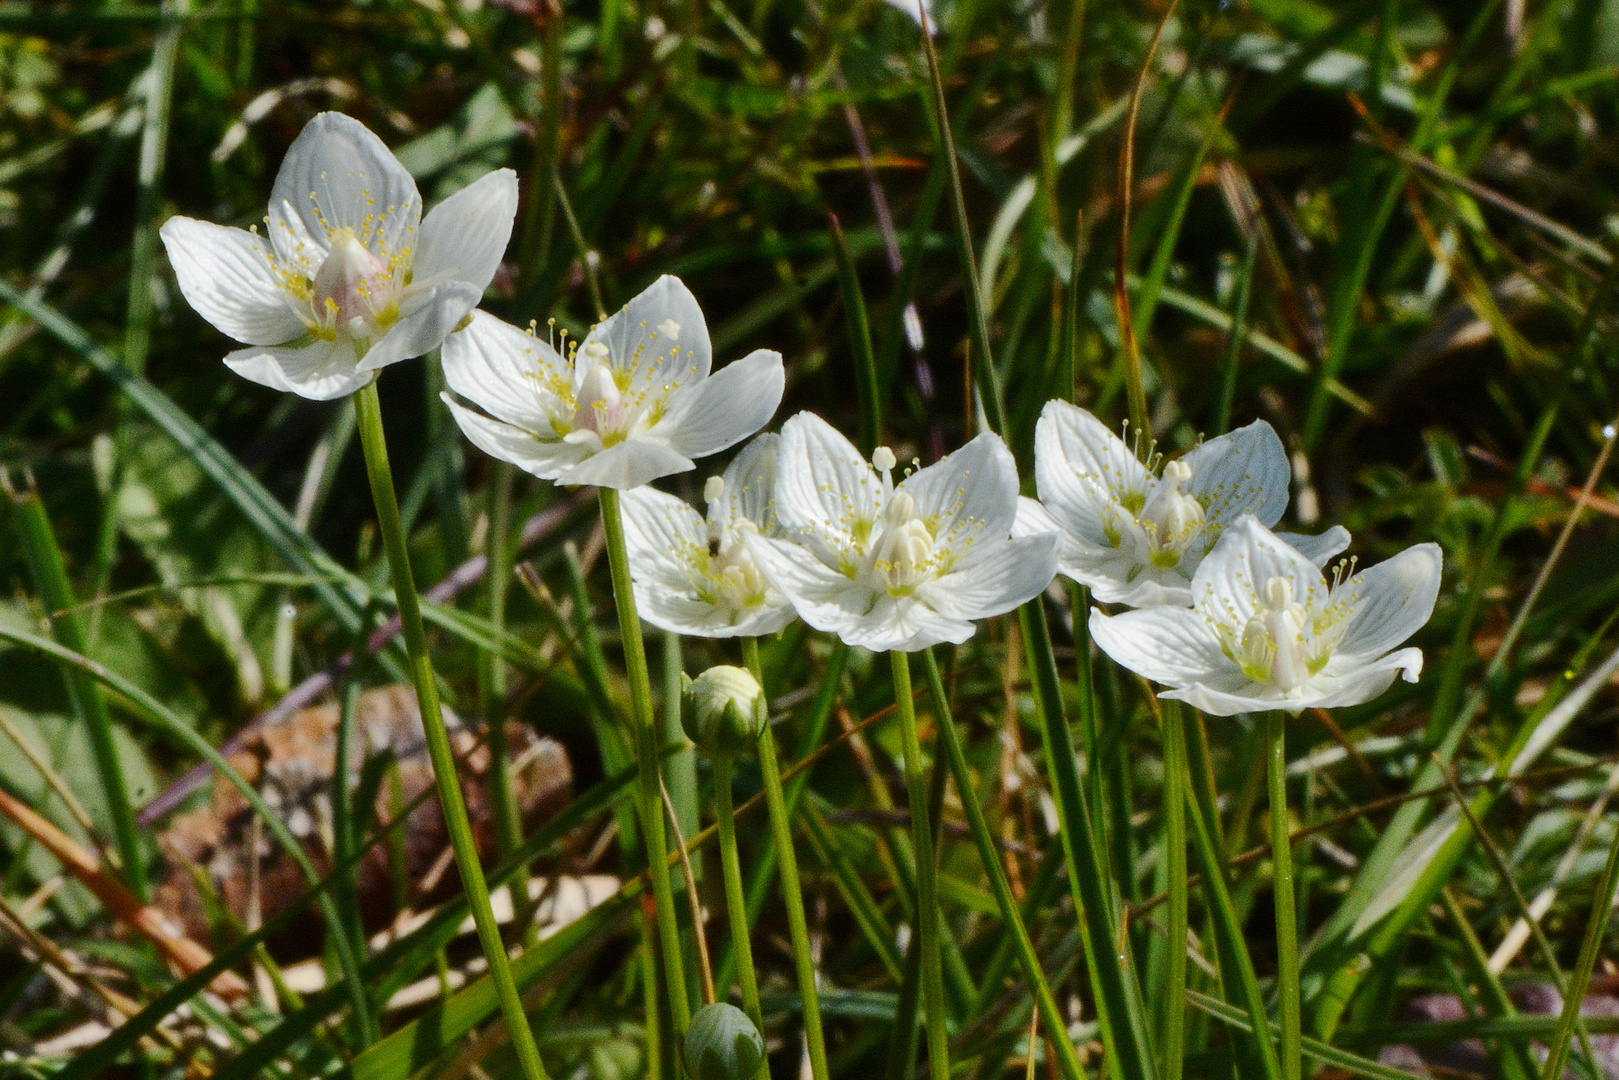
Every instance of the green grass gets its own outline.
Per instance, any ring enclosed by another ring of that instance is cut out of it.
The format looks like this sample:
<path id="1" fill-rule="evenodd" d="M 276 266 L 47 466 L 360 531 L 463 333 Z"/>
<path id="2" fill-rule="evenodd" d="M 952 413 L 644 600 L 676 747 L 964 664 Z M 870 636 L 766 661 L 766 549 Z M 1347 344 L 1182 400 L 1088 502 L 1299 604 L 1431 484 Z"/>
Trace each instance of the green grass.
<path id="1" fill-rule="evenodd" d="M 1147 424 L 1166 453 L 1263 417 L 1297 456 L 1287 528 L 1349 527 L 1363 564 L 1428 539 L 1443 545 L 1446 571 L 1420 679 L 1367 704 L 1285 723 L 1302 1024 L 1297 1043 L 1279 1008 L 1264 720 L 1160 711 L 1140 683 L 1089 647 L 1081 589 L 993 622 L 919 671 L 912 755 L 904 753 L 888 664 L 797 626 L 759 644 L 805 903 L 789 920 L 757 763 L 734 763 L 738 879 L 722 887 L 705 764 L 665 766 L 697 870 L 720 985 L 735 984 L 728 900 L 750 937 L 773 1076 L 794 1075 L 804 1049 L 799 956 L 812 953 L 828 1075 L 909 1077 L 926 1068 L 925 996 L 956 1076 L 1282 1077 L 1296 1044 L 1305 1068 L 1395 1078 L 1378 1048 L 1479 1037 L 1501 1076 L 1533 1076 L 1545 1045 L 1588 1070 L 1576 1014 L 1531 1015 L 1515 991 L 1560 980 L 1602 994 L 1615 933 L 1593 893 L 1614 880 L 1615 811 L 1581 829 L 1613 766 L 1619 541 L 1603 428 L 1619 421 L 1615 133 L 1619 128 L 1619 2 L 1579 0 L 1470 4 L 1446 0 L 1185 2 L 941 0 L 932 56 L 911 19 L 889 4 L 744 0 L 499 2 L 194 0 L 0 6 L 0 467 L 37 482 L 40 502 L 0 505 L 0 712 L 52 775 L 0 740 L 0 779 L 140 893 L 182 874 L 131 815 L 299 681 L 326 668 L 395 603 L 360 454 L 338 406 L 303 402 L 242 382 L 218 362 L 230 346 L 182 302 L 155 231 L 174 212 L 245 226 L 259 219 L 283 151 L 314 111 L 348 110 L 399 151 L 430 204 L 496 166 L 518 170 L 524 201 L 488 311 L 581 334 L 663 272 L 681 275 L 705 307 L 718 363 L 771 347 L 788 360 L 783 418 L 806 408 L 906 461 L 959 446 L 983 421 L 1005 434 L 1031 493 L 1033 421 L 1051 397 Z M 644 992 L 666 967 L 696 969 L 686 901 L 671 904 L 683 949 L 646 952 L 651 900 L 633 759 L 641 725 L 664 730 L 677 673 L 740 660 L 734 645 L 685 638 L 654 681 L 632 640 L 629 661 L 586 513 L 516 551 L 516 531 L 558 493 L 464 448 L 425 359 L 396 366 L 379 388 L 412 565 L 424 592 L 472 555 L 529 566 L 528 589 L 481 581 L 422 613 L 444 702 L 462 718 L 511 716 L 566 747 L 577 792 L 563 816 L 526 835 L 502 792 L 489 880 L 612 874 L 625 885 L 606 905 L 550 937 L 514 934 L 513 972 L 551 1076 L 676 1078 L 671 1054 L 645 1055 L 645 1035 L 679 1029 L 685 1011 Z M 394 843 L 366 810 L 388 790 L 379 765 L 297 886 L 337 929 L 303 948 L 217 923 L 214 967 L 180 981 L 18 829 L 0 821 L 0 897 L 38 937 L 0 932 L 0 1041 L 30 1075 L 160 1076 L 184 1063 L 220 1076 L 519 1076 L 492 986 L 473 976 L 443 1001 L 386 1009 L 400 987 L 471 961 L 460 899 L 400 943 L 356 949 L 345 857 Z M 265 940 L 282 966 L 314 958 L 329 982 L 294 1005 L 204 1004 L 156 1026 L 224 966 L 247 977 Z M 1532 944 L 1493 969 L 1488 957 L 1579 836 L 1586 840 Z M 36 1046 L 107 1016 L 88 966 L 138 1014 L 103 1051 L 41 1055 Z M 918 875 L 905 781 L 937 813 L 937 875 Z M 937 885 L 942 968 L 916 963 L 921 882 Z M 1460 998 L 1466 1018 L 1424 1029 L 1404 1006 L 1436 992 Z M 409 676 L 398 642 L 353 676 L 369 687 Z M 718 462 L 660 485 L 693 500 Z"/>

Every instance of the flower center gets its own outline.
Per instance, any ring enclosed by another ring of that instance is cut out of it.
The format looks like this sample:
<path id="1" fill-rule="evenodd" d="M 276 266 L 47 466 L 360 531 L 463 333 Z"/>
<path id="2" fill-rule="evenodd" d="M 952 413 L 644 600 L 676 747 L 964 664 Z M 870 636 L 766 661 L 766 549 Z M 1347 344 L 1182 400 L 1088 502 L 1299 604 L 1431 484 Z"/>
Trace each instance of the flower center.
<path id="1" fill-rule="evenodd" d="M 608 360 L 607 348 L 599 342 L 587 342 L 581 353 L 581 360 L 590 365 L 577 393 L 572 425 L 574 432 L 591 432 L 599 438 L 604 448 L 623 441 L 628 434 L 636 411 L 624 399 Z"/>
<path id="2" fill-rule="evenodd" d="M 873 569 L 890 596 L 910 595 L 917 587 L 933 577 L 937 570 L 933 534 L 924 522 L 917 517 L 914 499 L 907 492 L 895 491 L 888 500 L 883 510 L 883 528 L 873 551 Z"/>
<path id="3" fill-rule="evenodd" d="M 1286 693 L 1305 683 L 1311 673 L 1304 630 L 1308 620 L 1306 608 L 1294 601 L 1290 581 L 1281 577 L 1270 577 L 1261 591 L 1261 605 L 1244 626 L 1235 657 L 1248 678 L 1273 685 Z"/>
<path id="4" fill-rule="evenodd" d="M 703 593 L 708 602 L 727 602 L 738 608 L 754 607 L 764 603 L 768 597 L 767 581 L 738 534 L 742 530 L 758 531 L 756 524 L 743 515 L 729 516 L 723 504 L 725 485 L 722 476 L 711 476 L 704 486 L 704 498 L 708 505 L 706 561 L 699 567 L 707 583 Z"/>
<path id="5" fill-rule="evenodd" d="M 316 325 L 314 332 L 323 336 L 343 331 L 356 338 L 365 339 L 397 318 L 397 299 L 393 285 L 393 269 L 366 248 L 351 228 L 340 228 L 333 233 L 331 247 L 313 282 L 312 306 Z"/>
<path id="6" fill-rule="evenodd" d="M 1178 565 L 1186 549 L 1205 524 L 1205 509 L 1195 498 L 1182 490 L 1182 486 L 1190 482 L 1193 474 L 1189 465 L 1182 461 L 1171 461 L 1165 465 L 1159 485 L 1140 513 L 1139 522 L 1148 540 L 1148 555 L 1154 566 L 1169 568 Z"/>

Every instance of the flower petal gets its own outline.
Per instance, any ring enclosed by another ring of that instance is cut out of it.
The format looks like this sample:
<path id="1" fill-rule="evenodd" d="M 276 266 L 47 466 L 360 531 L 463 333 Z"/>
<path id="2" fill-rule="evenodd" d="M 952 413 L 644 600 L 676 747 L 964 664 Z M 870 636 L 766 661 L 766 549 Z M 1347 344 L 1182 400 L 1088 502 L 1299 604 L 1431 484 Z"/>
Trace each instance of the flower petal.
<path id="1" fill-rule="evenodd" d="M 1297 550 L 1318 567 L 1323 567 L 1333 558 L 1347 549 L 1351 541 L 1351 535 L 1345 527 L 1334 525 L 1321 534 L 1313 535 L 1285 532 L 1276 533 L 1277 538 Z"/>
<path id="2" fill-rule="evenodd" d="M 704 457 L 727 448 L 758 431 L 771 419 L 780 403 L 784 388 L 784 371 L 781 354 L 768 350 L 757 350 L 696 384 L 681 404 L 681 412 L 666 418 L 663 423 L 672 425 L 668 437 L 674 449 L 693 459 Z"/>
<path id="3" fill-rule="evenodd" d="M 471 283 L 482 292 L 488 288 L 509 243 L 518 202 L 517 174 L 508 168 L 492 171 L 438 204 L 422 219 L 420 242 L 412 267 L 415 280 L 431 282 L 441 278 Z"/>
<path id="4" fill-rule="evenodd" d="M 1020 495 L 1017 501 L 1017 509 L 1010 535 L 1014 538 L 1038 535 L 1046 533 L 1060 533 L 1060 528 L 1055 520 L 1039 501 Z"/>
<path id="5" fill-rule="evenodd" d="M 1097 512 L 1119 492 L 1146 492 L 1153 478 L 1122 439 L 1085 409 L 1054 399 L 1043 408 L 1036 430 L 1036 478 L 1041 500 L 1065 528 L 1073 528 L 1065 518 L 1073 516 L 1076 525 L 1083 525 L 1086 537 L 1100 539 L 1106 520 Z"/>
<path id="6" fill-rule="evenodd" d="M 375 371 L 397 362 L 423 355 L 440 346 L 481 301 L 482 290 L 468 283 L 447 281 L 432 286 L 425 296 L 417 298 L 413 310 L 399 319 L 367 352 L 360 364 L 361 371 Z"/>
<path id="7" fill-rule="evenodd" d="M 1187 453 L 1181 460 L 1193 470 L 1187 490 L 1203 504 L 1208 523 L 1225 527 L 1249 512 L 1268 528 L 1280 520 L 1288 502 L 1291 471 L 1285 448 L 1273 428 L 1261 419 L 1207 442 Z"/>
<path id="8" fill-rule="evenodd" d="M 328 112 L 317 115 L 307 124 L 287 152 L 273 186 L 270 207 L 272 238 L 279 250 L 286 237 L 297 238 L 298 229 L 291 227 L 287 217 L 295 218 L 307 236 L 323 246 L 335 229 L 352 228 L 363 246 L 385 261 L 404 254 L 414 241 L 421 214 L 421 200 L 414 180 L 377 136 L 357 120 L 339 113 Z"/>
<path id="9" fill-rule="evenodd" d="M 560 441 L 546 442 L 517 427 L 482 415 L 458 403 L 448 393 L 441 395 L 464 434 L 477 447 L 495 458 L 509 462 L 540 479 L 555 480 L 585 457 L 589 450 L 574 444 Z"/>
<path id="10" fill-rule="evenodd" d="M 787 540 L 746 535 L 743 540 L 756 563 L 773 585 L 787 597 L 801 618 L 816 629 L 842 636 L 846 632 L 856 632 L 874 603 L 871 591 L 825 565 L 809 550 Z"/>
<path id="11" fill-rule="evenodd" d="M 846 552 L 860 548 L 855 535 L 864 536 L 877 519 L 882 486 L 875 472 L 849 440 L 816 414 L 803 411 L 787 421 L 783 427 L 775 494 L 778 519 L 790 535 L 801 536 L 832 562 Z"/>
<path id="12" fill-rule="evenodd" d="M 1247 515 L 1226 531 L 1211 553 L 1200 563 L 1191 585 L 1193 603 L 1199 614 L 1213 624 L 1224 625 L 1237 639 L 1249 619 L 1261 607 L 1260 592 L 1270 578 L 1281 578 L 1289 583 L 1294 600 L 1310 610 L 1319 610 L 1327 598 L 1327 587 L 1320 570 L 1305 556 L 1276 537 L 1252 515 Z"/>
<path id="13" fill-rule="evenodd" d="M 1176 687 L 1217 680 L 1236 672 L 1236 667 L 1225 655 L 1206 622 L 1191 609 L 1159 606 L 1124 612 L 1110 617 L 1093 607 L 1089 619 L 1090 632 L 1097 645 L 1112 659 L 1129 670 L 1159 684 Z"/>
<path id="14" fill-rule="evenodd" d="M 160 231 L 181 292 L 192 307 L 223 334 L 246 344 L 263 346 L 284 344 L 304 334 L 307 330 L 289 305 L 271 264 L 269 246 L 262 238 L 246 231 L 178 216 L 166 220 Z"/>
<path id="15" fill-rule="evenodd" d="M 1334 651 L 1333 661 L 1356 659 L 1370 662 L 1407 639 L 1427 622 L 1435 604 L 1442 571 L 1442 551 L 1436 544 L 1426 542 L 1407 549 L 1394 557 L 1357 574 L 1335 591 L 1335 597 L 1346 594 L 1351 607 L 1350 622 Z"/>
<path id="16" fill-rule="evenodd" d="M 661 443 L 634 437 L 593 454 L 556 477 L 557 483 L 567 485 L 591 485 L 626 490 L 638 487 L 664 476 L 692 470 L 695 466 L 693 462 L 673 449 Z"/>
<path id="17" fill-rule="evenodd" d="M 1311 680 L 1305 687 L 1310 696 L 1309 707 L 1345 707 L 1369 701 L 1385 692 L 1397 676 L 1412 684 L 1417 681 L 1423 666 L 1423 656 L 1418 648 L 1406 648 L 1386 655 L 1371 663 L 1359 666 L 1342 674 L 1333 674 L 1334 665 L 1329 663 L 1327 671 Z"/>
<path id="18" fill-rule="evenodd" d="M 839 635 L 847 644 L 878 652 L 914 652 L 942 643 L 962 644 L 971 638 L 976 631 L 974 623 L 934 610 L 916 596 L 895 598 L 884 595 L 879 597 L 873 609 L 855 626 Z"/>
<path id="19" fill-rule="evenodd" d="M 978 551 L 994 553 L 999 548 L 994 542 L 1009 536 L 1017 515 L 1019 482 L 1013 457 L 999 436 L 987 431 L 937 462 L 912 474 L 896 487 L 914 498 L 918 516 L 928 523 L 937 543 L 964 561 L 974 561 Z M 976 536 L 977 551 L 972 550 Z"/>
<path id="20" fill-rule="evenodd" d="M 994 554 L 960 570 L 945 574 L 925 588 L 925 599 L 931 607 L 950 616 L 966 620 L 979 620 L 1005 613 L 1039 595 L 1049 586 L 1056 574 L 1056 534 L 1046 533 L 1006 541 L 992 546 Z"/>
<path id="21" fill-rule="evenodd" d="M 492 416 L 541 435 L 551 433 L 551 417 L 542 405 L 541 392 L 567 390 L 572 372 L 548 342 L 482 311 L 474 311 L 470 325 L 446 338 L 441 355 L 446 384 L 457 394 L 478 404 Z"/>
<path id="22" fill-rule="evenodd" d="M 345 396 L 362 387 L 373 377 L 370 373 L 358 371 L 351 349 L 344 343 L 316 339 L 308 343 L 275 347 L 252 347 L 234 351 L 225 357 L 225 364 L 238 374 L 254 382 L 314 400 L 331 400 Z"/>
<path id="23" fill-rule="evenodd" d="M 777 434 L 765 433 L 756 437 L 741 450 L 723 473 L 726 503 L 730 520 L 734 523 L 739 516 L 752 522 L 762 535 L 779 535 L 781 530 L 775 514 L 774 496 L 780 440 Z"/>
<path id="24" fill-rule="evenodd" d="M 631 300 L 624 308 L 593 328 L 579 348 L 582 353 L 591 342 L 601 342 L 607 349 L 615 369 L 632 372 L 631 387 L 643 390 L 662 387 L 676 381 L 693 386 L 709 375 L 711 368 L 711 348 L 705 320 L 694 296 L 679 278 L 666 274 Z M 579 363 L 576 374 L 576 389 L 590 365 Z"/>

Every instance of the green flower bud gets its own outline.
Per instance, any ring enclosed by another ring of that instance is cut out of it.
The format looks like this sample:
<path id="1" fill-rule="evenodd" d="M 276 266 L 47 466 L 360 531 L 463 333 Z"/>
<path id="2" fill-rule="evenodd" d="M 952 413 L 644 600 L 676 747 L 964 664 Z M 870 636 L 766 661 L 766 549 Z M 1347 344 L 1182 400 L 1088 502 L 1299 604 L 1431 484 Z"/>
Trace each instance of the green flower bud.
<path id="1" fill-rule="evenodd" d="M 688 737 L 712 759 L 731 758 L 750 751 L 761 730 L 760 707 L 762 688 L 746 669 L 723 665 L 710 668 L 694 680 L 684 679 L 682 725 Z"/>
<path id="2" fill-rule="evenodd" d="M 743 1011 L 725 1002 L 706 1005 L 693 1016 L 684 1041 L 684 1059 L 688 1075 L 694 1080 L 751 1080 L 763 1059 L 765 1048 L 760 1034 Z"/>

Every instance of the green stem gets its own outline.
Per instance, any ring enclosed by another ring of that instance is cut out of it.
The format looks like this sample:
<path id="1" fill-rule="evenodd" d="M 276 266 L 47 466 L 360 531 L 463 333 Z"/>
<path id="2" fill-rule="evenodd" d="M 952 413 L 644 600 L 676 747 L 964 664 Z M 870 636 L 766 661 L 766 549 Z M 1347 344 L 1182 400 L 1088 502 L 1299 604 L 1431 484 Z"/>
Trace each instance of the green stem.
<path id="1" fill-rule="evenodd" d="M 814 968 L 791 829 L 791 819 L 784 795 L 779 764 L 772 732 L 767 721 L 762 727 L 757 746 L 772 835 L 779 862 L 780 882 L 787 914 L 804 1019 L 805 1033 L 813 1080 L 828 1080 L 829 1076 Z M 745 665 L 762 687 L 764 681 L 757 640 L 743 637 L 741 644 Z M 758 708 L 763 711 L 769 708 L 762 693 Z"/>
<path id="2" fill-rule="evenodd" d="M 99 684 L 78 671 L 64 668 L 64 679 L 75 714 L 84 722 L 113 825 L 114 839 L 124 878 L 135 895 L 144 903 L 151 898 L 140 839 L 113 731 L 113 722 Z M 7 483 L 16 513 L 16 521 L 30 572 L 49 615 L 54 638 L 66 648 L 80 654 L 88 654 L 83 628 L 74 609 L 77 603 L 51 523 L 31 477 L 23 488 L 13 491 Z"/>
<path id="3" fill-rule="evenodd" d="M 1182 712 L 1178 701 L 1165 701 L 1162 728 L 1164 775 L 1163 792 L 1165 857 L 1167 865 L 1168 894 L 1167 965 L 1163 1003 L 1162 1080 L 1181 1080 L 1186 1042 L 1184 997 L 1187 984 L 1188 896 L 1185 807 L 1188 794 L 1188 771 Z"/>
<path id="4" fill-rule="evenodd" d="M 1011 933 L 1020 963 L 1034 993 L 1041 1020 L 1057 1053 L 1063 1076 L 1071 1080 L 1083 1080 L 1084 1071 L 1071 1040 L 1062 1035 L 1067 1029 L 1066 1019 L 1059 1009 L 1043 971 L 997 852 L 993 836 L 975 795 L 976 791 L 936 660 L 930 648 L 921 652 L 939 730 L 939 738 L 944 744 L 961 803 L 966 813 L 969 826 L 992 886 L 1003 919 Z"/>
<path id="5" fill-rule="evenodd" d="M 428 652 L 425 632 L 387 451 L 377 386 L 375 379 L 354 395 L 356 418 L 380 530 L 388 558 L 421 717 L 444 820 L 478 934 L 525 1080 L 545 1080 L 546 1076 L 508 962 L 506 951 L 492 908 L 457 775 Z"/>
<path id="6" fill-rule="evenodd" d="M 733 948 L 737 959 L 737 973 L 744 1010 L 760 1032 L 764 1031 L 762 1013 L 751 948 L 751 928 L 748 922 L 745 897 L 736 842 L 732 788 L 733 761 L 729 757 L 714 761 L 715 809 L 727 911 Z"/>
<path id="7" fill-rule="evenodd" d="M 910 810 L 911 831 L 917 866 L 917 917 L 929 1070 L 932 1080 L 949 1080 L 950 1076 L 942 968 L 939 939 L 940 925 L 933 832 L 927 813 L 927 790 L 913 701 L 908 655 L 898 651 L 890 653 L 896 708 L 900 721 L 904 767 Z"/>
<path id="8" fill-rule="evenodd" d="M 631 580 L 618 490 L 601 488 L 599 496 L 622 646 L 629 683 L 637 754 L 639 808 L 647 860 L 653 884 L 658 932 L 673 1030 L 670 1035 L 678 1047 L 685 1034 L 691 1015 L 676 910 L 673 902 L 661 790 L 661 765 L 658 742 L 659 731 L 653 710 L 649 670 Z"/>
<path id="9" fill-rule="evenodd" d="M 1619 876 L 1619 834 L 1615 835 L 1599 885 L 1593 895 L 1593 905 L 1577 962 L 1564 999 L 1564 1003 L 1542 1077 L 1546 1080 L 1554 1080 L 1563 1076 L 1572 1034 L 1577 1022 L 1612 909 L 1616 880 Z"/>
<path id="10" fill-rule="evenodd" d="M 481 653 L 481 695 L 490 756 L 490 786 L 494 804 L 496 837 L 502 859 L 510 857 L 523 843 L 521 812 L 512 781 L 510 755 L 505 732 L 507 674 L 505 653 L 499 648 L 488 648 Z M 496 636 L 505 631 L 508 588 L 512 574 L 511 501 L 515 469 L 508 462 L 494 461 L 488 492 L 488 526 L 486 546 L 488 569 L 488 619 Z M 529 883 L 526 865 L 518 870 L 509 887 L 513 902 L 515 926 L 521 929 L 526 945 L 538 943 L 531 924 L 532 906 L 528 901 Z"/>
<path id="11" fill-rule="evenodd" d="M 1284 1080 L 1300 1080 L 1302 1067 L 1299 959 L 1297 921 L 1286 788 L 1285 713 L 1273 710 L 1266 717 L 1267 764 L 1278 960 L 1277 980 L 1280 1028 L 1280 1056 Z"/>

